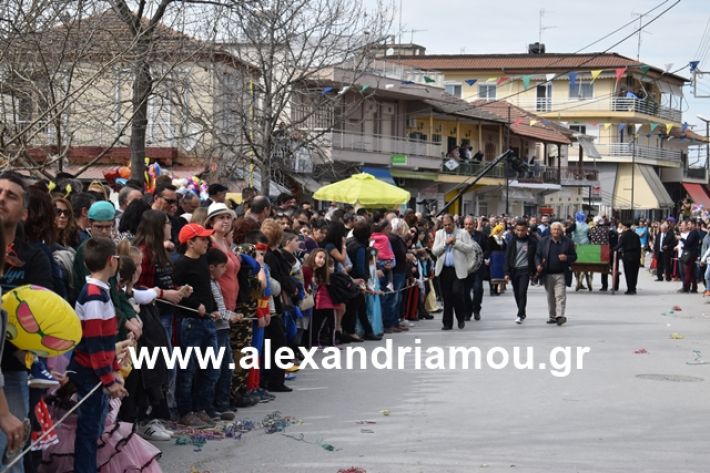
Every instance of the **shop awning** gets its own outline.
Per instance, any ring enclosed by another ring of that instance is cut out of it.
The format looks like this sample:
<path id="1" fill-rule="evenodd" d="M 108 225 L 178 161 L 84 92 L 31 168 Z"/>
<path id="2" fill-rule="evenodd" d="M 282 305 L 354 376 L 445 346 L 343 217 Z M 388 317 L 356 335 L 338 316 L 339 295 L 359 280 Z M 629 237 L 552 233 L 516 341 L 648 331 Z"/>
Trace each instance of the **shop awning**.
<path id="1" fill-rule="evenodd" d="M 683 188 L 684 188 L 694 203 L 698 204 L 702 204 L 703 208 L 706 209 L 710 208 L 710 198 L 704 188 L 705 186 L 701 184 L 691 183 L 682 183 Z"/>
<path id="2" fill-rule="evenodd" d="M 361 172 L 370 174 L 379 179 L 389 184 L 393 185 L 397 185 L 394 180 L 390 171 L 388 168 L 375 167 L 361 166 Z"/>
<path id="3" fill-rule="evenodd" d="M 670 208 L 675 205 L 656 173 L 650 165 L 636 165 L 634 169 L 631 164 L 619 164 L 618 169 L 615 189 L 612 204 L 615 209 L 630 209 L 632 201 L 634 209 L 657 209 Z M 633 181 L 633 200 L 632 197 L 632 179 Z M 632 177 L 632 169 L 634 170 Z"/>
<path id="4" fill-rule="evenodd" d="M 307 175 L 291 174 L 291 178 L 295 180 L 305 191 L 311 193 L 315 193 L 319 188 L 324 185 Z"/>

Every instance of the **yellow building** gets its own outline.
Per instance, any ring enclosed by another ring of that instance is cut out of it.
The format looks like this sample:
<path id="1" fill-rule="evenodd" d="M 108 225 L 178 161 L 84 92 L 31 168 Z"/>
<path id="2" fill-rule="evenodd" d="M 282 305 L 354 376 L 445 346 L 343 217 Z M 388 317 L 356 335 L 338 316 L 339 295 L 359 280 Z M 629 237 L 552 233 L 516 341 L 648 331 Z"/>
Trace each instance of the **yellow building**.
<path id="1" fill-rule="evenodd" d="M 600 158 L 591 160 L 576 144 L 569 149 L 569 155 L 560 157 L 581 173 L 598 172 L 599 184 L 595 190 L 595 211 L 602 212 L 620 211 L 630 215 L 632 205 L 635 212 L 671 208 L 676 204 L 667 191 L 676 189 L 683 182 L 707 183 L 707 174 L 688 177 L 687 146 L 703 139 L 689 130 L 682 120 L 683 86 L 688 80 L 670 72 L 612 53 L 568 54 L 542 54 L 537 47 L 527 54 L 437 55 L 400 56 L 387 58 L 402 64 L 444 74 L 444 87 L 451 94 L 469 102 L 479 103 L 504 101 L 536 114 L 542 118 L 541 126 L 547 120 L 563 125 L 572 131 L 591 138 Z M 545 204 L 554 207 L 558 214 L 567 215 L 580 206 L 580 188 L 545 196 Z M 537 149 L 538 158 L 547 165 L 554 164 L 556 149 Z"/>

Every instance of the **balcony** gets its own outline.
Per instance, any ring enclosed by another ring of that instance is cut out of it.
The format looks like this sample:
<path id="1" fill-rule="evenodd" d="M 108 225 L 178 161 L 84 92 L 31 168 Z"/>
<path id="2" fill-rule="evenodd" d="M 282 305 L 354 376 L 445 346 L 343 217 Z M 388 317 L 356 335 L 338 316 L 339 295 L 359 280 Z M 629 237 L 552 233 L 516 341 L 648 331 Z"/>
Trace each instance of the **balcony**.
<path id="1" fill-rule="evenodd" d="M 441 145 L 385 135 L 371 135 L 337 132 L 332 132 L 332 146 L 337 149 L 389 154 L 402 154 L 420 156 L 441 158 Z"/>
<path id="2" fill-rule="evenodd" d="M 706 180 L 706 169 L 697 167 L 689 167 L 684 169 L 684 177 L 691 179 L 695 179 Z"/>
<path id="3" fill-rule="evenodd" d="M 579 117 L 589 116 L 593 118 L 603 112 L 605 116 L 609 116 L 607 112 L 628 112 L 637 113 L 678 123 L 682 122 L 682 114 L 681 110 L 657 104 L 653 100 L 624 97 L 605 97 L 597 99 L 593 98 L 585 99 L 572 99 L 559 101 L 548 98 L 539 98 L 531 100 L 520 100 L 514 103 L 523 108 L 543 115 L 547 113 L 554 114 L 555 118 L 568 116 Z"/>
<path id="4" fill-rule="evenodd" d="M 601 161 L 618 161 L 631 162 L 633 157 L 640 162 L 647 162 L 651 164 L 663 165 L 663 162 L 677 164 L 681 164 L 681 152 L 679 151 L 653 147 L 640 145 L 635 145 L 632 143 L 621 143 L 599 144 L 595 143 L 595 147 L 602 156 Z M 576 161 L 579 154 L 579 149 L 576 143 L 569 148 L 569 161 Z M 589 158 L 584 159 L 589 160 Z"/>
<path id="5" fill-rule="evenodd" d="M 461 162 L 458 167 L 452 170 L 443 165 L 442 166 L 440 171 L 442 174 L 466 176 L 473 176 L 478 174 L 487 164 L 486 162 L 472 162 L 474 163 Z M 503 164 L 498 164 L 486 174 L 486 177 L 497 178 L 504 178 L 504 168 Z"/>
<path id="6" fill-rule="evenodd" d="M 331 147 L 333 151 L 331 158 L 337 160 L 383 165 L 391 165 L 391 155 L 398 154 L 407 155 L 407 164 L 402 167 L 432 169 L 437 169 L 441 166 L 442 158 L 442 149 L 441 144 L 408 139 L 409 138 L 384 135 L 350 133 L 340 131 L 334 131 L 323 136 L 320 141 L 319 146 L 326 148 Z"/>

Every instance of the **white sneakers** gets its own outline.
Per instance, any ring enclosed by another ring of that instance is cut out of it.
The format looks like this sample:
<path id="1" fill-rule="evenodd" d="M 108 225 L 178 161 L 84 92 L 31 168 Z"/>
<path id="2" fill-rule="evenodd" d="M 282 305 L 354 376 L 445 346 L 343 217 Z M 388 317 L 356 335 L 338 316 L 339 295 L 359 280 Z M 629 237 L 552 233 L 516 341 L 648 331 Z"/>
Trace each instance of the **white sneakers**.
<path id="1" fill-rule="evenodd" d="M 154 419 L 144 424 L 138 426 L 137 431 L 144 439 L 151 441 L 168 441 L 172 439 L 174 432 L 168 429 L 157 419 Z"/>
<path id="2" fill-rule="evenodd" d="M 523 319 L 524 318 L 519 317 L 518 316 L 515 320 L 515 323 L 520 325 L 521 323 L 522 325 Z"/>

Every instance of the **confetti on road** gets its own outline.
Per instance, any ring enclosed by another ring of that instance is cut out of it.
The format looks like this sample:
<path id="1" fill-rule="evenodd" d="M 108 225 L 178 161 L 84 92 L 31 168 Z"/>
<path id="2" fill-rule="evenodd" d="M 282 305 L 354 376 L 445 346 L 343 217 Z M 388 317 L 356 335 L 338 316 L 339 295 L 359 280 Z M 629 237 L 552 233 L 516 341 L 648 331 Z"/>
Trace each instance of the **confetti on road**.
<path id="1" fill-rule="evenodd" d="M 384 416 L 388 416 L 390 415 L 390 411 L 389 409 L 385 409 L 381 411 L 381 414 Z"/>
<path id="2" fill-rule="evenodd" d="M 649 352 L 644 348 L 639 348 L 633 351 L 634 354 L 648 354 Z"/>
<path id="3" fill-rule="evenodd" d="M 681 334 L 677 332 L 673 332 L 671 335 L 671 339 L 677 340 L 681 340 L 684 339 L 684 336 Z"/>
<path id="4" fill-rule="evenodd" d="M 367 471 L 363 468 L 351 466 L 352 467 L 339 469 L 337 473 L 367 473 Z"/>

